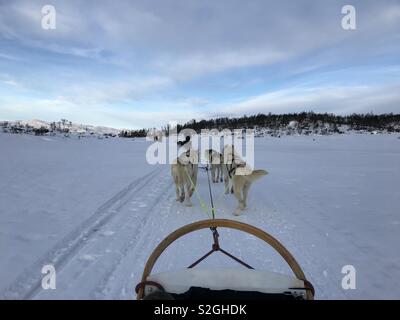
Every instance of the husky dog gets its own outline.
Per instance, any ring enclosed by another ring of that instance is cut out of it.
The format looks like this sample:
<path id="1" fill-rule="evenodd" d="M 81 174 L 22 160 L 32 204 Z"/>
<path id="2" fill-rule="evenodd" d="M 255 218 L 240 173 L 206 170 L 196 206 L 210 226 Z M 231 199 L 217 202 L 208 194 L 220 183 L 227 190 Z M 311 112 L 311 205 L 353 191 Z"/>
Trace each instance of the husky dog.
<path id="1" fill-rule="evenodd" d="M 233 175 L 233 186 L 234 194 L 239 203 L 238 208 L 235 210 L 234 215 L 240 215 L 241 211 L 245 209 L 247 205 L 247 198 L 250 187 L 252 183 L 268 173 L 266 170 L 253 170 L 251 174 L 247 175 Z"/>
<path id="2" fill-rule="evenodd" d="M 252 183 L 268 173 L 267 171 L 263 170 L 252 170 L 240 157 L 234 150 L 234 146 L 230 145 L 226 145 L 224 148 L 224 160 L 223 169 L 225 181 L 225 193 L 229 193 L 229 187 L 232 183 L 231 193 L 233 193 L 238 201 L 238 206 L 233 215 L 240 215 L 241 211 L 245 209 L 247 205 L 247 198 L 250 187 Z"/>
<path id="3" fill-rule="evenodd" d="M 234 193 L 232 179 L 236 171 L 236 167 L 245 168 L 246 164 L 234 150 L 234 146 L 230 145 L 226 145 L 223 150 L 223 157 L 222 155 L 223 161 L 222 170 L 224 179 L 225 187 L 225 194 L 229 194 L 229 192 Z"/>
<path id="4" fill-rule="evenodd" d="M 205 152 L 205 156 L 208 160 L 211 166 L 211 170 L 212 180 L 215 183 L 222 182 L 223 180 L 222 168 L 223 160 L 223 155 L 220 153 L 214 150 L 210 149 L 206 149 Z"/>
<path id="5" fill-rule="evenodd" d="M 198 166 L 198 151 L 191 149 L 189 149 L 178 157 L 175 162 L 171 166 L 171 171 L 175 185 L 176 191 L 176 200 L 180 202 L 184 202 L 186 206 L 192 206 L 191 197 L 196 187 L 197 182 Z"/>

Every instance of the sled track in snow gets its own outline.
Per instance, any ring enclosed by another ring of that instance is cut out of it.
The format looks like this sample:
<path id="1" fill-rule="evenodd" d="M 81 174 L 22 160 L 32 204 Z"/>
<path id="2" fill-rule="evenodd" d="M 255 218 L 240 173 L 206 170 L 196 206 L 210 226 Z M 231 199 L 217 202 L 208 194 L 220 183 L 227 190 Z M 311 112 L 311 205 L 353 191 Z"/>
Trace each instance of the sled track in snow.
<path id="1" fill-rule="evenodd" d="M 102 280 L 97 286 L 95 290 L 96 293 L 100 293 L 104 291 L 110 279 L 116 270 L 116 269 L 127 256 L 129 252 L 137 257 L 141 256 L 143 253 L 142 249 L 148 242 L 150 235 L 144 235 L 136 231 L 143 230 L 147 230 L 146 226 L 154 219 L 154 213 L 159 213 L 159 209 L 160 203 L 165 203 L 171 196 L 171 190 L 172 180 L 171 183 L 165 186 L 163 190 L 156 197 L 150 206 L 141 214 L 141 218 L 140 222 L 131 233 L 132 233 L 132 237 L 120 250 L 121 255 L 115 261 L 113 266 L 108 271 Z M 135 297 L 134 292 L 131 297 Z"/>
<path id="2" fill-rule="evenodd" d="M 41 281 L 43 276 L 41 272 L 42 267 L 47 264 L 53 264 L 58 273 L 61 270 L 64 264 L 74 257 L 76 252 L 87 243 L 88 240 L 103 226 L 119 213 L 119 211 L 129 202 L 132 195 L 136 192 L 150 183 L 162 170 L 162 168 L 157 168 L 144 176 L 135 180 L 108 200 L 101 206 L 87 219 L 79 226 L 61 240 L 48 252 L 22 273 L 23 274 L 0 295 L 5 299 L 32 299 L 41 287 Z"/>

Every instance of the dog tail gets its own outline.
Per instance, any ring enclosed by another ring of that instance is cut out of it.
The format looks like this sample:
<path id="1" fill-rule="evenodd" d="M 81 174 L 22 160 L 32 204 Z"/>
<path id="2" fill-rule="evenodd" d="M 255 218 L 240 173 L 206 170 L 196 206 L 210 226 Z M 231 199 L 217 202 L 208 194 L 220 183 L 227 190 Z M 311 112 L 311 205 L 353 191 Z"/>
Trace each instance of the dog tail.
<path id="1" fill-rule="evenodd" d="M 249 175 L 244 176 L 248 181 L 253 182 L 257 180 L 263 176 L 267 175 L 269 173 L 265 170 L 253 170 L 251 174 Z"/>

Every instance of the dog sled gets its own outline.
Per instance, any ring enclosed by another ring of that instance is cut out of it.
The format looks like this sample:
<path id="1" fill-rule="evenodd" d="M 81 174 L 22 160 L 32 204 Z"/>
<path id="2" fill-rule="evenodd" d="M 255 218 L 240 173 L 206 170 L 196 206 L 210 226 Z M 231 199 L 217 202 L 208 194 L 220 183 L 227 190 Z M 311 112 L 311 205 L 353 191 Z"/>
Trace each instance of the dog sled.
<path id="1" fill-rule="evenodd" d="M 276 239 L 262 230 L 248 224 L 236 221 L 224 219 L 210 219 L 196 222 L 186 225 L 169 234 L 154 250 L 148 259 L 142 275 L 141 282 L 136 286 L 137 300 L 197 300 L 201 299 L 214 300 L 222 300 L 226 299 L 237 300 L 313 300 L 315 292 L 313 286 L 306 278 L 300 266 L 290 252 Z M 288 264 L 294 275 L 292 276 L 264 270 L 254 270 L 251 266 L 223 249 L 219 243 L 218 228 L 231 228 L 250 234 L 262 240 L 273 248 Z M 185 235 L 199 230 L 208 228 L 212 231 L 213 239 L 212 249 L 185 269 L 152 274 L 151 272 L 158 259 L 164 251 L 168 247 L 175 241 Z M 212 253 L 218 251 L 246 267 L 242 269 L 227 269 L 223 268 L 209 269 L 194 268 Z"/>

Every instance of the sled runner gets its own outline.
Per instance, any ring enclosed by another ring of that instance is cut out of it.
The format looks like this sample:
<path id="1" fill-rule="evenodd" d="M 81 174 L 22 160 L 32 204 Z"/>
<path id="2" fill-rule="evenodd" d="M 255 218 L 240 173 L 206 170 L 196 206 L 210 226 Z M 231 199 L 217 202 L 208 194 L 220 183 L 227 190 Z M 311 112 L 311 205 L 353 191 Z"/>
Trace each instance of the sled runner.
<path id="1" fill-rule="evenodd" d="M 149 299 L 162 300 L 169 299 L 184 300 L 209 299 L 272 300 L 288 300 L 297 299 L 312 300 L 314 296 L 314 289 L 312 285 L 306 278 L 300 266 L 288 250 L 276 239 L 262 230 L 250 225 L 236 221 L 224 219 L 211 219 L 191 223 L 176 230 L 166 237 L 155 249 L 150 256 L 145 266 L 141 281 L 136 287 L 137 299 Z M 269 271 L 263 271 L 255 270 L 249 265 L 220 247 L 217 228 L 230 228 L 246 232 L 264 241 L 280 254 L 287 263 L 295 275 L 291 276 Z M 167 247 L 184 235 L 204 228 L 211 228 L 214 242 L 211 250 L 191 265 L 187 269 L 151 274 L 153 268 L 157 260 Z M 209 269 L 198 269 L 194 267 L 217 250 L 246 267 L 246 269 L 227 269 L 223 268 Z"/>

